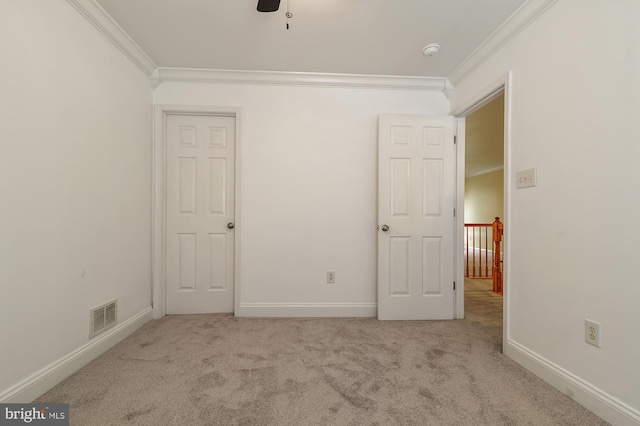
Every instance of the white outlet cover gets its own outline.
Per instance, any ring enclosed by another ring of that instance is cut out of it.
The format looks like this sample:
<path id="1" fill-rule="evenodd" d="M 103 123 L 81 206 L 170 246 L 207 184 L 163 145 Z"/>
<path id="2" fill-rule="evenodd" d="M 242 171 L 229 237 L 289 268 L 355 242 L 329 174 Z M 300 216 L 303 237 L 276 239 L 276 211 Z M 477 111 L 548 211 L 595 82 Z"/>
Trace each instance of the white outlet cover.
<path id="1" fill-rule="evenodd" d="M 333 284 L 334 282 L 335 284 L 335 271 L 327 271 L 327 283 Z"/>
<path id="2" fill-rule="evenodd" d="M 585 319 L 585 342 L 595 346 L 600 348 L 601 336 L 600 323 L 591 320 Z"/>

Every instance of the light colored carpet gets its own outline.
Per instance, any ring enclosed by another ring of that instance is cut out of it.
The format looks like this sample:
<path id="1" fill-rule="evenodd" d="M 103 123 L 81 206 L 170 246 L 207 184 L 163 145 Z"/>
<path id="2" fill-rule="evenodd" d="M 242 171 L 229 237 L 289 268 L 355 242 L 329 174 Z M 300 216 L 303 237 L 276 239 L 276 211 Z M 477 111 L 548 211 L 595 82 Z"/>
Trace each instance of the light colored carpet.
<path id="1" fill-rule="evenodd" d="M 400 425 L 601 425 L 607 424 L 569 398 L 527 372 L 501 354 L 501 297 L 490 292 L 490 281 L 469 281 L 466 297 L 466 320 L 422 322 L 381 322 L 374 319 L 262 319 L 238 318 L 228 315 L 198 315 L 170 316 L 150 323 L 40 398 L 37 402 L 65 402 L 70 404 L 71 424 L 76 426 L 107 425 Z"/>

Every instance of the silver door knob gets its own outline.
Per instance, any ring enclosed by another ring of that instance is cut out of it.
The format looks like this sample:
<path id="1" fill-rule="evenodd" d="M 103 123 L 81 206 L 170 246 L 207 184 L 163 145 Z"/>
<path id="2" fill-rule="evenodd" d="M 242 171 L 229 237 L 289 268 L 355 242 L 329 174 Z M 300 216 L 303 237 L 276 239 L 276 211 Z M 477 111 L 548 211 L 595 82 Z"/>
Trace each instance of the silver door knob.
<path id="1" fill-rule="evenodd" d="M 228 230 L 229 229 L 233 229 L 235 228 L 235 224 L 233 222 L 229 222 L 227 225 Z"/>
<path id="2" fill-rule="evenodd" d="M 389 226 L 387 225 L 382 225 L 381 228 L 382 231 L 385 232 L 389 231 Z"/>

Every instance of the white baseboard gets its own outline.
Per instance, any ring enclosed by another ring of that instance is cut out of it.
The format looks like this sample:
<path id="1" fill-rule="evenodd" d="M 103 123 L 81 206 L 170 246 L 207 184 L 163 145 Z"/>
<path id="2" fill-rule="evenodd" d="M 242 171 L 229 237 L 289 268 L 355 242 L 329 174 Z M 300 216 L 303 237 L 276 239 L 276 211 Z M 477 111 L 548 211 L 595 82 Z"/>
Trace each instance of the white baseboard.
<path id="1" fill-rule="evenodd" d="M 617 426 L 640 426 L 640 412 L 618 400 L 600 389 L 583 380 L 517 343 L 509 340 L 506 346 L 505 354 L 519 364 L 549 384 L 570 397 L 606 421 Z"/>
<path id="2" fill-rule="evenodd" d="M 101 336 L 93 339 L 86 344 L 32 375 L 20 383 L 0 393 L 0 403 L 28 403 L 34 400 L 47 391 L 111 348 L 152 319 L 152 308 L 149 307 L 128 320 L 118 325 Z"/>
<path id="3" fill-rule="evenodd" d="M 373 303 L 241 303 L 239 312 L 234 313 L 240 317 L 377 317 L 377 304 Z"/>

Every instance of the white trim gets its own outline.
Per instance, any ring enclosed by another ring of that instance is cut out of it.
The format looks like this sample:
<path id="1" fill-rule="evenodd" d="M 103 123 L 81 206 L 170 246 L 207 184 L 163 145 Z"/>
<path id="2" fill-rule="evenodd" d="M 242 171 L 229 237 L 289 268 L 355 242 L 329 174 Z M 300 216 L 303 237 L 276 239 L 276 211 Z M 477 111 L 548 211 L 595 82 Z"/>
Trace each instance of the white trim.
<path id="1" fill-rule="evenodd" d="M 125 56 L 149 77 L 155 71 L 157 67 L 155 63 L 113 19 L 95 0 L 66 0 L 73 7 L 104 36 L 109 41 L 122 52 Z"/>
<path id="2" fill-rule="evenodd" d="M 506 110 L 507 95 L 506 97 L 505 83 L 511 79 L 511 71 L 506 72 L 508 73 L 502 75 L 492 83 L 485 87 L 468 100 L 452 109 L 451 114 L 455 116 L 466 117 L 489 103 L 504 93 L 505 95 L 505 108 Z"/>
<path id="3" fill-rule="evenodd" d="M 627 425 L 640 425 L 640 412 L 580 378 L 520 344 L 514 341 L 508 340 L 505 352 L 507 356 L 549 384 L 563 393 L 568 394 L 571 398 L 611 424 L 620 426 Z"/>
<path id="4" fill-rule="evenodd" d="M 170 114 L 197 115 L 223 115 L 235 117 L 236 134 L 235 149 L 235 199 L 234 258 L 234 312 L 238 313 L 240 304 L 240 285 L 241 281 L 240 272 L 240 245 L 242 228 L 241 209 L 241 173 L 242 109 L 238 107 L 220 107 L 176 105 L 154 105 L 154 129 L 152 155 L 153 160 L 152 167 L 153 171 L 152 200 L 153 211 L 152 224 L 152 281 L 153 319 L 159 319 L 166 315 L 165 262 L 164 258 L 166 221 L 165 213 L 166 205 L 166 183 L 165 179 L 166 171 L 165 146 L 166 140 L 165 129 L 166 116 Z"/>
<path id="5" fill-rule="evenodd" d="M 496 30 L 486 39 L 469 55 L 449 74 L 448 79 L 454 86 L 456 86 L 509 42 L 548 9 L 555 4 L 558 0 L 528 0 L 523 4 Z"/>
<path id="6" fill-rule="evenodd" d="M 277 84 L 328 87 L 352 87 L 439 91 L 450 99 L 453 92 L 453 88 L 542 14 L 559 0 L 528 0 L 509 17 L 503 24 L 486 39 L 452 71 L 448 78 L 436 77 L 366 75 L 292 72 L 220 70 L 158 67 L 146 53 L 115 21 L 95 0 L 66 0 L 78 12 L 151 79 L 154 86 L 167 82 L 197 82 L 234 84 Z"/>
<path id="7" fill-rule="evenodd" d="M 187 68 L 174 68 L 160 67 L 152 77 L 154 86 L 167 82 L 172 83 L 201 83 L 234 84 L 265 85 L 279 85 L 325 87 L 371 88 L 376 89 L 415 90 L 442 92 L 446 96 L 450 96 L 453 91 L 452 87 L 445 78 L 406 76 L 365 75 L 321 73 L 236 70 L 197 69 Z"/>
<path id="8" fill-rule="evenodd" d="M 469 174 L 465 174 L 465 178 L 471 178 L 476 177 L 487 174 L 502 170 L 504 170 L 504 165 L 499 165 L 501 166 L 494 167 L 477 172 Z"/>
<path id="9" fill-rule="evenodd" d="M 152 319 L 152 308 L 149 307 L 99 337 L 94 338 L 89 342 L 46 367 L 35 373 L 23 381 L 0 394 L 0 403 L 26 403 L 34 400 L 49 390 L 130 335 Z"/>
<path id="10" fill-rule="evenodd" d="M 242 303 L 235 315 L 243 317 L 371 317 L 375 318 L 377 315 L 377 303 Z"/>
<path id="11" fill-rule="evenodd" d="M 465 276 L 464 225 L 465 164 L 466 125 L 465 118 L 456 118 L 456 132 L 457 136 L 456 153 L 457 158 L 456 167 L 456 217 L 454 220 L 455 249 L 456 256 L 454 257 L 455 267 L 454 275 L 456 284 L 455 307 L 455 319 L 464 319 L 465 300 L 464 296 L 465 288 L 464 282 Z"/>
<path id="12" fill-rule="evenodd" d="M 165 170 L 165 157 L 164 142 L 165 138 L 164 111 L 161 106 L 154 107 L 153 122 L 152 163 L 152 239 L 151 248 L 152 270 L 152 302 L 154 319 L 160 319 L 166 315 L 165 296 L 165 271 L 164 264 L 165 242 L 165 200 L 166 188 L 164 176 Z"/>
<path id="13" fill-rule="evenodd" d="M 511 198 L 512 180 L 510 179 L 512 163 L 511 161 L 512 143 L 512 72 L 510 71 L 501 77 L 504 89 L 504 171 L 503 178 L 504 182 L 503 193 L 503 241 L 502 249 L 503 273 L 503 349 L 505 342 L 509 339 L 511 319 L 510 315 L 511 297 L 510 287 L 511 279 L 511 260 L 512 234 L 510 230 L 511 218 Z"/>

